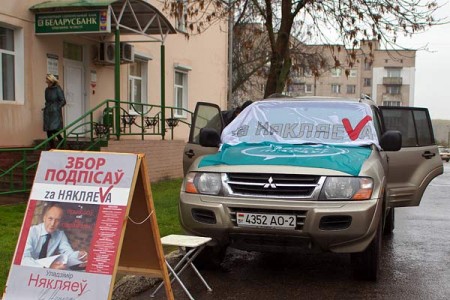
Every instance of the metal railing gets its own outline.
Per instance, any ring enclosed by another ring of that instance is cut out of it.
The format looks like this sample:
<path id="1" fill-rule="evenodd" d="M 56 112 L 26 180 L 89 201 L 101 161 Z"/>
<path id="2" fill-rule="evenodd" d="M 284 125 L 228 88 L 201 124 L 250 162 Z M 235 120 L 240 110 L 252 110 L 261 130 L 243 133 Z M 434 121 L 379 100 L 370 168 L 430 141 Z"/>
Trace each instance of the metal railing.
<path id="1" fill-rule="evenodd" d="M 170 131 L 172 140 L 176 126 L 181 124 L 190 127 L 192 112 L 182 109 L 166 106 L 164 115 L 171 115 L 165 120 L 161 119 L 161 106 L 150 104 L 139 104 L 123 101 L 105 100 L 78 118 L 51 137 L 44 140 L 32 147 L 16 148 L 6 148 L 0 149 L 0 155 L 15 158 L 6 168 L 0 169 L 0 195 L 8 195 L 30 191 L 32 182 L 38 163 L 37 155 L 44 150 L 48 150 L 54 137 L 61 133 L 63 139 L 57 142 L 55 148 L 62 149 L 98 151 L 102 147 L 106 146 L 111 138 L 120 139 L 121 136 L 140 136 L 143 141 L 146 136 L 160 136 L 164 140 L 166 131 Z M 174 113 L 184 114 L 187 118 L 176 118 Z"/>

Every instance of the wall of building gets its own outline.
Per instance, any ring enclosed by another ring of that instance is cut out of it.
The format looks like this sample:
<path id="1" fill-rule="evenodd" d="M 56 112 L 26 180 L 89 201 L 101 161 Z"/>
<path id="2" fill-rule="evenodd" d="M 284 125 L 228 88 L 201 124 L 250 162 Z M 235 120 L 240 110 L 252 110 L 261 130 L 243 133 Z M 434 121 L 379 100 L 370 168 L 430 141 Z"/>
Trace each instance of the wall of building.
<path id="1" fill-rule="evenodd" d="M 106 152 L 133 153 L 141 153 L 145 154 L 145 158 L 147 163 L 150 181 L 155 182 L 162 180 L 169 179 L 179 178 L 183 177 L 183 166 L 182 161 L 183 151 L 185 144 L 182 140 L 147 141 L 133 140 L 125 143 L 118 141 L 113 141 L 109 143 L 108 147 L 102 148 L 101 151 Z"/>
<path id="2" fill-rule="evenodd" d="M 415 69 L 415 51 L 408 50 L 394 51 L 378 50 L 374 52 L 373 73 L 373 98 L 381 105 L 385 101 L 401 101 L 403 106 L 414 106 Z M 390 95 L 386 94 L 386 85 L 383 84 L 383 77 L 388 77 L 387 68 L 400 68 L 402 81 L 401 90 L 399 95 Z"/>
<path id="3" fill-rule="evenodd" d="M 97 47 L 101 39 L 113 41 L 114 35 L 105 36 L 82 34 L 34 35 L 34 14 L 28 8 L 43 1 L 30 0 L 26 1 L 3 0 L 0 9 L 0 26 L 16 29 L 23 34 L 23 67 L 22 71 L 23 83 L 15 89 L 24 93 L 15 102 L 7 101 L 0 101 L 0 147 L 27 146 L 31 145 L 34 139 L 41 139 L 47 136 L 42 129 L 42 109 L 44 105 L 45 78 L 47 71 L 47 54 L 56 55 L 58 59 L 58 71 L 61 84 L 64 90 L 64 65 L 63 46 L 64 42 L 82 45 L 84 50 L 84 85 L 82 108 L 86 111 L 105 100 L 114 98 L 114 66 L 96 64 Z M 165 101 L 167 106 L 174 106 L 174 82 L 175 66 L 180 65 L 188 67 L 188 110 L 193 111 L 197 101 L 211 101 L 226 109 L 227 101 L 227 23 L 219 23 L 208 29 L 205 33 L 187 38 L 182 34 L 170 35 L 165 40 Z M 136 52 L 149 58 L 148 65 L 148 104 L 161 104 L 160 43 L 134 43 L 145 38 L 136 36 L 121 36 L 122 41 L 130 41 Z M 129 90 L 128 76 L 130 68 L 128 64 L 122 64 L 120 77 L 121 99 L 128 100 Z M 174 139 L 187 140 L 189 128 L 185 125 L 180 125 L 174 129 Z M 92 71 L 96 74 L 97 81 L 95 88 L 90 85 Z M 148 1 L 155 6 L 162 6 L 156 1 Z M 101 111 L 94 118 L 100 121 Z M 189 114 L 186 121 L 190 122 Z"/>
<path id="4" fill-rule="evenodd" d="M 35 122 L 38 118 L 37 115 L 40 111 L 32 101 L 28 101 L 33 97 L 34 90 L 32 77 L 24 75 L 34 73 L 33 59 L 31 55 L 34 49 L 31 43 L 26 43 L 21 49 L 23 50 L 18 55 L 19 60 L 23 62 L 22 72 L 17 74 L 18 78 L 16 95 L 17 101 L 14 103 L 0 103 L 0 138 L 1 144 L 12 145 L 22 145 L 27 139 L 24 135 L 29 137 L 36 132 L 36 126 Z M 14 1 L 3 1 L 0 7 L 0 25 L 7 24 L 9 27 L 21 29 L 19 33 L 21 42 L 29 41 L 33 40 L 31 16 L 26 3 Z"/>

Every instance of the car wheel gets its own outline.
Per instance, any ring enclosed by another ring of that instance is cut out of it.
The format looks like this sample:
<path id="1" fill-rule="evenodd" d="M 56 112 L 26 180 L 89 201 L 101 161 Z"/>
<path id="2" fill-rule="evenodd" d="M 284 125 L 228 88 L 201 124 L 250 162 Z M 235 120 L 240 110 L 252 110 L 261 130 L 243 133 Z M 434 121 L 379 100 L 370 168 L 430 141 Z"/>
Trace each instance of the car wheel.
<path id="1" fill-rule="evenodd" d="M 446 162 L 449 162 L 450 159 L 446 159 Z"/>
<path id="2" fill-rule="evenodd" d="M 390 235 L 393 233 L 395 226 L 395 210 L 394 208 L 390 208 L 386 218 L 385 220 L 384 229 L 383 231 L 384 235 Z"/>
<path id="3" fill-rule="evenodd" d="M 199 254 L 194 260 L 194 264 L 197 268 L 202 269 L 220 269 L 226 253 L 227 247 L 225 246 L 206 246 Z"/>
<path id="4" fill-rule="evenodd" d="M 355 278 L 359 279 L 364 280 L 376 281 L 378 277 L 380 260 L 381 249 L 382 235 L 382 222 L 380 219 L 378 226 L 377 231 L 374 238 L 367 248 L 363 252 L 353 253 L 351 255 L 351 260 L 353 271 Z"/>

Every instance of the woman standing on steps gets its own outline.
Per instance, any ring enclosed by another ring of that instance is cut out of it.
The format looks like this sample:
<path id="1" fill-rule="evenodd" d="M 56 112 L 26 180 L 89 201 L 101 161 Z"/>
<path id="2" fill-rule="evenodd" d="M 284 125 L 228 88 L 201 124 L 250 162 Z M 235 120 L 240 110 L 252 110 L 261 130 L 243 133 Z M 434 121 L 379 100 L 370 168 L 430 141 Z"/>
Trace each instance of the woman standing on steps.
<path id="1" fill-rule="evenodd" d="M 47 137 L 49 138 L 63 128 L 63 123 L 62 108 L 66 103 L 64 93 L 58 82 L 57 78 L 51 74 L 47 74 L 46 79 L 47 87 L 45 90 L 45 106 L 43 110 L 44 125 L 44 129 L 47 133 Z M 55 142 L 53 138 L 50 142 L 50 149 L 55 148 Z M 63 138 L 59 133 L 56 137 L 59 143 Z"/>

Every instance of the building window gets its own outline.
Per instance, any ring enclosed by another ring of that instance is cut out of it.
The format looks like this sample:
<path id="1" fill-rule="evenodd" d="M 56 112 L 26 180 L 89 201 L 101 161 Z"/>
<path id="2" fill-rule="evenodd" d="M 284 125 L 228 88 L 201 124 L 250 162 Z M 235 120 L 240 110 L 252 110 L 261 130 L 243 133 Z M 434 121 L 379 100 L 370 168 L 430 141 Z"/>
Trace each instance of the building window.
<path id="1" fill-rule="evenodd" d="M 332 77 L 340 77 L 342 72 L 342 69 L 340 68 L 332 68 L 331 71 Z"/>
<path id="2" fill-rule="evenodd" d="M 188 107 L 188 73 L 180 69 L 175 69 L 174 98 L 174 108 L 175 106 L 174 115 L 176 117 L 180 117 L 184 118 L 188 115 L 186 111 Z"/>
<path id="3" fill-rule="evenodd" d="M 63 57 L 68 59 L 76 61 L 83 62 L 83 47 L 84 46 L 71 43 L 64 42 L 63 47 Z"/>
<path id="4" fill-rule="evenodd" d="M 186 30 L 185 16 L 187 12 L 186 9 L 186 0 L 177 0 L 177 10 L 178 14 L 176 17 L 176 29 L 180 31 L 185 32 Z"/>
<path id="5" fill-rule="evenodd" d="M 387 94 L 396 95 L 400 94 L 401 87 L 399 86 L 387 86 L 386 88 L 386 92 Z"/>
<path id="6" fill-rule="evenodd" d="M 306 77 L 312 77 L 312 71 L 308 68 L 304 68 L 303 71 L 303 75 Z"/>
<path id="7" fill-rule="evenodd" d="M 331 92 L 334 93 L 339 94 L 341 91 L 341 85 L 337 84 L 332 84 L 331 87 Z"/>
<path id="8" fill-rule="evenodd" d="M 299 69 L 292 69 L 292 71 L 290 73 L 291 78 L 295 78 L 293 79 L 300 77 L 301 74 L 300 73 Z"/>
<path id="9" fill-rule="evenodd" d="M 355 69 L 351 69 L 349 75 L 349 77 L 357 77 L 357 70 Z"/>
<path id="10" fill-rule="evenodd" d="M 356 92 L 356 85 L 347 85 L 347 94 L 355 94 Z"/>
<path id="11" fill-rule="evenodd" d="M 148 107 L 140 104 L 147 104 L 147 84 L 148 80 L 147 77 L 148 61 L 141 59 L 135 59 L 135 61 L 129 65 L 129 94 L 130 110 L 131 113 L 142 113 L 147 111 Z"/>
<path id="12" fill-rule="evenodd" d="M 401 68 L 386 68 L 387 73 L 387 77 L 401 77 Z"/>
<path id="13" fill-rule="evenodd" d="M 312 88 L 312 84 L 305 84 L 305 93 L 311 93 L 313 92 Z"/>
<path id="14" fill-rule="evenodd" d="M 1 100 L 0 102 L 5 101 L 11 102 L 12 101 L 16 101 L 16 93 L 15 89 L 16 83 L 16 55 L 15 34 L 14 30 L 0 26 L 0 76 L 1 80 L 0 91 Z"/>
<path id="15" fill-rule="evenodd" d="M 383 101 L 383 106 L 394 106 L 398 107 L 401 106 L 401 102 L 399 101 Z"/>
<path id="16" fill-rule="evenodd" d="M 370 87 L 372 84 L 372 79 L 370 78 L 364 78 L 364 86 L 366 87 Z"/>
<path id="17" fill-rule="evenodd" d="M 371 70 L 372 66 L 372 62 L 365 62 L 364 65 L 364 69 L 367 70 Z"/>

